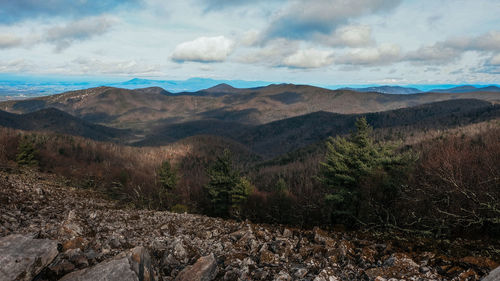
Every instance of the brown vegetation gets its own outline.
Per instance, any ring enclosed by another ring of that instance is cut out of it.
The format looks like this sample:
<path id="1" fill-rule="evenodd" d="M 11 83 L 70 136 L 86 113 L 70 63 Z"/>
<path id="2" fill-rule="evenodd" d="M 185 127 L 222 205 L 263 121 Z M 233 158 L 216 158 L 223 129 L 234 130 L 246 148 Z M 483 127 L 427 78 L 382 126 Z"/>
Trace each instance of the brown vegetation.
<path id="1" fill-rule="evenodd" d="M 83 138 L 50 133 L 30 133 L 0 127 L 0 166 L 15 166 L 20 141 L 24 139 L 30 140 L 38 152 L 39 170 L 64 176 L 80 187 L 97 189 L 124 203 L 132 203 L 141 208 L 170 209 L 177 205 L 174 209 L 205 214 L 209 202 L 203 187 L 208 181 L 206 169 L 225 148 L 230 148 L 235 158 L 235 164 L 245 177 L 256 187 L 242 206 L 241 218 L 270 223 L 282 223 L 306 227 L 318 225 L 329 226 L 327 207 L 324 197 L 327 191 L 316 179 L 319 161 L 323 159 L 324 145 L 316 145 L 264 162 L 242 145 L 217 137 L 204 136 L 192 137 L 166 146 L 138 148 L 88 140 Z M 500 164 L 500 129 L 496 120 L 445 131 L 437 130 L 409 131 L 404 127 L 391 130 L 375 130 L 374 134 L 378 140 L 387 139 L 386 134 L 398 135 L 395 142 L 404 150 L 411 150 L 419 156 L 417 167 L 408 174 L 404 183 L 403 193 L 394 198 L 395 205 L 386 210 L 391 214 L 390 220 L 381 221 L 374 217 L 365 223 L 371 226 L 379 226 L 447 235 L 462 234 L 466 232 L 494 235 L 499 233 L 499 220 L 500 196 L 499 192 Z M 178 173 L 178 183 L 175 189 L 169 192 L 170 198 L 161 203 L 157 200 L 160 186 L 157 175 L 161 162 L 170 161 Z M 380 179 L 376 175 L 363 181 L 365 187 L 375 186 Z M 371 208 L 369 203 L 363 208 Z"/>

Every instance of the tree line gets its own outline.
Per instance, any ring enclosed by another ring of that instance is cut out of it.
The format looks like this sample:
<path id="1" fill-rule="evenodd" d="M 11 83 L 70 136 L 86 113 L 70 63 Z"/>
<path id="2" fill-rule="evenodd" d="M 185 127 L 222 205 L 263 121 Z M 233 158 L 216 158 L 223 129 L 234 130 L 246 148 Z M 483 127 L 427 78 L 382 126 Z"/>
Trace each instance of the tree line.
<path id="1" fill-rule="evenodd" d="M 245 165 L 228 149 L 219 150 L 213 157 L 201 158 L 198 154 L 175 162 L 165 157 L 159 164 L 150 163 L 124 168 L 123 159 L 113 160 L 120 153 L 112 154 L 112 149 L 92 143 L 85 145 L 71 138 L 61 140 L 49 150 L 46 136 L 11 134 L 11 139 L 1 138 L 0 161 L 15 160 L 19 166 L 37 167 L 45 171 L 67 171 L 57 166 L 57 161 L 69 161 L 74 166 L 70 174 L 61 174 L 80 179 L 88 189 L 105 186 L 105 192 L 112 198 L 126 202 L 133 202 L 136 207 L 169 210 L 177 212 L 192 212 L 233 219 L 249 219 L 256 222 L 277 223 L 306 227 L 318 225 L 325 227 L 395 229 L 432 235 L 461 235 L 465 233 L 494 236 L 500 233 L 500 128 L 494 129 L 471 136 L 457 135 L 424 141 L 410 147 L 375 140 L 372 129 L 365 118 L 359 118 L 352 133 L 346 136 L 330 137 L 325 143 L 321 154 L 307 157 L 287 167 L 278 165 L 264 167 Z M 14 154 L 4 148 L 12 145 L 14 139 L 17 146 Z M 109 175 L 98 174 L 103 167 L 109 167 Z M 132 162 L 134 152 L 127 160 Z"/>

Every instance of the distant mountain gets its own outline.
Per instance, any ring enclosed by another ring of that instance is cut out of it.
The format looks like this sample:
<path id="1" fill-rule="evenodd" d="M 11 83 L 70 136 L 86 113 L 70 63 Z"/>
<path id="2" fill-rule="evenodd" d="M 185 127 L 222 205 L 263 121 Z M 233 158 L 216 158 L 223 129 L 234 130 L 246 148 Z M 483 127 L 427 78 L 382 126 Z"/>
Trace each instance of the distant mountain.
<path id="1" fill-rule="evenodd" d="M 500 93 L 500 87 L 494 86 L 495 85 L 491 86 L 480 87 L 469 85 L 463 85 L 465 86 L 461 86 L 445 89 L 434 89 L 429 91 L 429 92 L 438 93 L 462 93 L 481 92 L 491 92 Z"/>
<path id="2" fill-rule="evenodd" d="M 215 93 L 231 93 L 235 91 L 237 89 L 225 83 L 222 83 L 217 85 L 204 90 L 203 90 L 204 92 Z"/>
<path id="3" fill-rule="evenodd" d="M 354 88 L 341 88 L 344 89 L 351 90 L 361 92 L 375 92 L 385 94 L 415 94 L 424 92 L 418 89 L 409 87 L 393 86 L 376 86 L 376 87 Z"/>
<path id="4" fill-rule="evenodd" d="M 47 131 L 70 135 L 79 136 L 101 141 L 107 141 L 118 140 L 119 138 L 126 139 L 130 132 L 127 130 L 116 129 L 90 123 L 75 117 L 69 114 L 54 108 L 48 108 L 21 115 L 10 113 L 0 110 L 0 126 L 11 128 L 24 130 Z"/>
<path id="5" fill-rule="evenodd" d="M 500 93 L 493 92 L 439 93 L 424 93 L 412 95 L 383 94 L 374 92 L 357 92 L 349 90 L 331 90 L 306 85 L 274 84 L 263 87 L 241 89 L 225 84 L 220 84 L 205 90 L 174 94 L 158 87 L 152 87 L 133 90 L 109 87 L 100 87 L 26 100 L 1 102 L 0 109 L 11 112 L 0 112 L 0 126 L 29 130 L 45 130 L 103 140 L 121 141 L 138 145 L 162 145 L 198 135 L 211 135 L 230 139 L 265 157 L 273 157 L 322 140 L 328 136 L 347 133 L 353 126 L 355 119 L 363 114 L 375 128 L 386 128 L 400 126 L 431 128 L 447 127 L 500 117 L 500 106 L 491 104 L 500 102 Z"/>
<path id="6" fill-rule="evenodd" d="M 232 87 L 245 88 L 269 85 L 269 82 L 259 81 L 228 80 L 218 80 L 207 78 L 192 78 L 185 80 L 155 80 L 136 78 L 123 82 L 107 84 L 108 86 L 133 89 L 155 86 L 156 87 L 161 87 L 171 92 L 177 93 L 182 92 L 194 92 L 199 91 L 220 85 L 227 85 Z"/>
<path id="7" fill-rule="evenodd" d="M 219 80 L 207 78 L 192 78 L 185 80 L 158 80 L 135 78 L 125 81 L 72 81 L 64 80 L 60 81 L 42 77 L 29 77 L 19 78 L 5 77 L 0 74 L 0 101 L 7 100 L 15 100 L 31 98 L 50 95 L 87 88 L 91 88 L 103 86 L 131 89 L 154 87 L 160 87 L 172 93 L 187 92 L 194 92 L 209 88 L 217 85 L 223 83 L 240 88 L 246 88 L 264 86 L 271 84 L 270 82 L 260 81 L 228 80 Z"/>

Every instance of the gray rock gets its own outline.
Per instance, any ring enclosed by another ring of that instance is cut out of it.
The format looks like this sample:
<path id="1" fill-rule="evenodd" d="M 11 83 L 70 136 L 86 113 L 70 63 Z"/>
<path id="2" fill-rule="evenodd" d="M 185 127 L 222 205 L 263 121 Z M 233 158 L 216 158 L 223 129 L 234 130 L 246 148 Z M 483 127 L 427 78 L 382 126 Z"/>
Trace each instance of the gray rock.
<path id="1" fill-rule="evenodd" d="M 425 274 L 426 273 L 430 271 L 430 268 L 426 266 L 422 266 L 424 267 L 420 267 L 419 270 L 420 272 Z"/>
<path id="2" fill-rule="evenodd" d="M 482 281 L 496 281 L 500 280 L 500 267 L 497 267 L 497 268 L 490 272 Z"/>
<path id="3" fill-rule="evenodd" d="M 293 233 L 290 229 L 286 228 L 285 228 L 283 232 L 282 236 L 286 238 L 291 238 L 293 237 Z"/>
<path id="4" fill-rule="evenodd" d="M 15 234 L 0 238 L 0 280 L 4 281 L 15 280 L 31 280 L 46 266 L 56 257 L 58 253 L 56 241 L 44 239 L 34 239 L 30 236 Z"/>
<path id="5" fill-rule="evenodd" d="M 195 264 L 188 266 L 183 270 L 179 273 L 175 280 L 176 281 L 208 281 L 213 280 L 216 276 L 218 271 L 217 264 L 216 260 L 213 254 L 202 257 L 197 260 Z"/>
<path id="6" fill-rule="evenodd" d="M 275 277 L 274 281 L 291 281 L 292 279 L 290 275 L 285 271 L 280 271 L 276 277 Z"/>
<path id="7" fill-rule="evenodd" d="M 294 274 L 294 277 L 299 279 L 303 278 L 307 275 L 308 271 L 306 268 L 300 268 L 296 270 Z"/>
<path id="8" fill-rule="evenodd" d="M 334 271 L 330 268 L 325 268 L 315 277 L 313 281 L 337 281 L 339 280 L 336 276 Z"/>
<path id="9" fill-rule="evenodd" d="M 60 281 L 106 281 L 111 280 L 134 281 L 156 280 L 154 272 L 151 263 L 151 259 L 147 251 L 142 247 L 137 247 L 128 251 L 123 252 L 110 260 L 100 263 L 92 267 L 73 272 L 64 276 Z"/>

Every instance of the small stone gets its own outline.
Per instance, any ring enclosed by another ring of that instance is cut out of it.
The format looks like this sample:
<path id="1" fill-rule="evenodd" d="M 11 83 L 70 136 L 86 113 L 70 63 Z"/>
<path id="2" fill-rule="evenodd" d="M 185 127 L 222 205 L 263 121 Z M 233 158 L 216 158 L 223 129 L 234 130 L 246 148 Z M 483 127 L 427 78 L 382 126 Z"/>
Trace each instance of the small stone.
<path id="1" fill-rule="evenodd" d="M 273 253 L 266 249 L 260 251 L 260 264 L 274 264 L 278 263 L 278 259 L 277 255 L 273 254 Z"/>
<path id="2" fill-rule="evenodd" d="M 75 268 L 74 264 L 67 260 L 63 260 L 58 263 L 54 265 L 49 266 L 48 268 L 54 275 L 58 276 L 62 276 L 74 270 Z"/>
<path id="3" fill-rule="evenodd" d="M 477 257 L 469 256 L 461 259 L 460 261 L 463 263 L 474 265 L 480 268 L 490 269 L 491 270 L 499 266 L 500 266 L 500 264 L 488 258 L 484 257 Z"/>
<path id="4" fill-rule="evenodd" d="M 430 268 L 426 266 L 423 266 L 419 268 L 419 271 L 424 274 L 430 271 Z"/>
<path id="5" fill-rule="evenodd" d="M 325 268 L 315 277 L 313 281 L 336 281 L 340 280 L 335 276 L 333 269 L 329 268 Z"/>
<path id="6" fill-rule="evenodd" d="M 196 263 L 183 269 L 177 276 L 174 281 L 208 281 L 213 280 L 216 276 L 218 271 L 217 267 L 217 263 L 215 258 L 213 254 L 199 258 Z"/>
<path id="7" fill-rule="evenodd" d="M 114 249 L 117 249 L 121 247 L 121 243 L 119 238 L 114 236 L 112 237 L 111 237 L 109 241 L 109 245 Z"/>
<path id="8" fill-rule="evenodd" d="M 69 240 L 64 243 L 63 244 L 63 251 L 65 251 L 71 249 L 79 248 L 83 250 L 86 246 L 88 243 L 84 238 L 80 237 L 75 237 L 77 238 L 71 239 Z"/>
<path id="9" fill-rule="evenodd" d="M 308 271 L 306 268 L 300 268 L 296 270 L 294 274 L 293 274 L 295 278 L 303 278 L 307 275 Z"/>
<path id="10" fill-rule="evenodd" d="M 282 236 L 286 238 L 291 238 L 293 237 L 293 233 L 290 229 L 286 228 L 285 228 L 283 232 Z"/>
<path id="11" fill-rule="evenodd" d="M 395 253 L 384 262 L 384 267 L 379 267 L 367 269 L 365 272 L 370 278 L 375 278 L 378 276 L 383 276 L 387 278 L 405 279 L 405 278 L 418 275 L 420 267 L 407 255 L 403 253 Z"/>
<path id="12" fill-rule="evenodd" d="M 280 271 L 276 277 L 275 277 L 274 281 L 291 281 L 292 279 L 290 275 L 285 271 Z"/>

